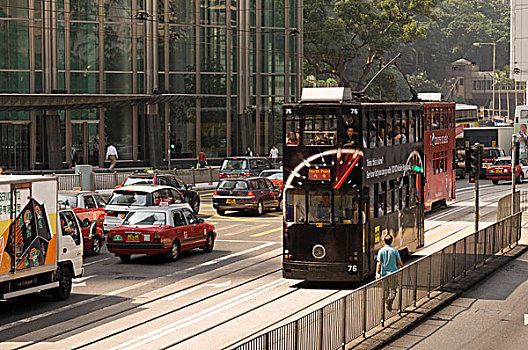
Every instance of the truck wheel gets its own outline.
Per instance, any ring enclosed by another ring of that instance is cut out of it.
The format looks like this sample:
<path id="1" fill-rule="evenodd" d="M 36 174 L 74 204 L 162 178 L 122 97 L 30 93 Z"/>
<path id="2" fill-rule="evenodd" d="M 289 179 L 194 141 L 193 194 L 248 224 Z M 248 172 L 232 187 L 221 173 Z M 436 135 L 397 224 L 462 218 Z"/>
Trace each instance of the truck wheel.
<path id="1" fill-rule="evenodd" d="M 500 180 L 492 180 L 492 182 L 494 185 L 498 185 L 499 181 Z"/>
<path id="2" fill-rule="evenodd" d="M 101 250 L 101 238 L 98 236 L 97 236 L 93 239 L 91 249 L 90 251 L 91 255 L 95 256 L 99 255 L 99 254 Z"/>
<path id="3" fill-rule="evenodd" d="M 118 256 L 120 257 L 120 260 L 124 263 L 128 263 L 131 259 L 131 254 L 122 254 Z"/>
<path id="4" fill-rule="evenodd" d="M 218 215 L 222 216 L 225 215 L 225 210 L 222 210 L 218 209 L 217 211 Z"/>
<path id="5" fill-rule="evenodd" d="M 178 241 L 179 240 L 174 240 L 171 247 L 169 252 L 168 255 L 169 260 L 174 262 L 175 260 L 176 262 L 180 255 L 180 245 Z"/>
<path id="6" fill-rule="evenodd" d="M 55 301 L 59 301 L 66 300 L 70 296 L 72 287 L 72 275 L 71 270 L 67 267 L 59 266 L 57 270 L 57 281 L 59 282 L 59 286 L 52 290 L 52 296 Z"/>
<path id="7" fill-rule="evenodd" d="M 211 232 L 209 232 L 207 236 L 207 238 L 205 244 L 202 248 L 204 252 L 212 252 L 214 247 L 214 234 Z"/>

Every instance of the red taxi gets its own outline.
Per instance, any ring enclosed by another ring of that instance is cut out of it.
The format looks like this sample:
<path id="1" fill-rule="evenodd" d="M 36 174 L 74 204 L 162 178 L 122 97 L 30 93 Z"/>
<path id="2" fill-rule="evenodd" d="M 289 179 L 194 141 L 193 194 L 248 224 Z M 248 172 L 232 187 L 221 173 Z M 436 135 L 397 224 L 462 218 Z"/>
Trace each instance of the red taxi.
<path id="1" fill-rule="evenodd" d="M 486 178 L 492 180 L 493 184 L 498 184 L 500 180 L 511 181 L 512 175 L 511 161 L 511 157 L 499 157 L 491 166 L 487 168 L 486 174 Z M 521 159 L 519 165 L 516 165 L 516 181 L 521 184 L 526 177 L 528 173 L 528 161 L 525 159 Z"/>
<path id="2" fill-rule="evenodd" d="M 109 251 L 119 257 L 124 262 L 129 262 L 132 254 L 165 255 L 172 261 L 176 261 L 179 257 L 181 252 L 199 247 L 205 252 L 212 252 L 216 238 L 215 227 L 196 216 L 187 204 L 181 205 L 165 205 L 132 211 L 126 216 L 122 226 L 111 229 L 108 235 L 107 246 Z"/>
<path id="3" fill-rule="evenodd" d="M 78 217 L 79 222 L 81 222 L 81 231 L 83 239 L 83 252 L 94 256 L 99 254 L 104 243 L 104 236 L 102 228 L 99 227 L 95 221 L 89 224 L 85 221 L 83 221 Z"/>
<path id="4" fill-rule="evenodd" d="M 106 203 L 98 193 L 87 191 L 60 191 L 58 195 L 58 200 L 68 206 L 70 206 L 77 215 L 81 221 L 88 224 L 92 222 L 96 222 L 98 227 L 102 229 L 104 220 L 106 213 L 105 209 Z"/>

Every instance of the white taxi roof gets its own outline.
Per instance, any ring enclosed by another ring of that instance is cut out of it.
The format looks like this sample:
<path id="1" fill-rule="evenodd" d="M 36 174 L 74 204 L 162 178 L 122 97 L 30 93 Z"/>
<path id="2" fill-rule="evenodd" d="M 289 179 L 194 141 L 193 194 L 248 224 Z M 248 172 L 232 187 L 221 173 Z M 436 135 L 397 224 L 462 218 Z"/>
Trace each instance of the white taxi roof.
<path id="1" fill-rule="evenodd" d="M 152 206 L 135 209 L 131 209 L 130 212 L 162 212 L 167 213 L 173 211 L 171 210 L 187 208 L 192 211 L 192 210 L 188 203 L 182 203 L 180 204 L 170 204 L 166 205 L 162 204 L 158 206 Z"/>
<path id="2" fill-rule="evenodd" d="M 140 185 L 133 185 L 125 186 L 115 189 L 114 192 L 124 192 L 128 191 L 135 192 L 142 192 L 151 193 L 161 189 L 173 189 L 174 191 L 174 188 L 170 186 L 160 185 L 154 185 L 142 184 Z"/>

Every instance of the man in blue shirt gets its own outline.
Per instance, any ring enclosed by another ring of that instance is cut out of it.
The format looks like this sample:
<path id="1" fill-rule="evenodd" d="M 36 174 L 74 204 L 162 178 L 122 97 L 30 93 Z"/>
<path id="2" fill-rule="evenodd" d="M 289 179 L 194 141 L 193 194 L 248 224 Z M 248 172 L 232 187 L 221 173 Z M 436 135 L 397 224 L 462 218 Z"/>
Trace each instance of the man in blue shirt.
<path id="1" fill-rule="evenodd" d="M 398 250 L 391 246 L 393 239 L 391 235 L 387 234 L 384 238 L 385 246 L 380 249 L 377 256 L 376 279 L 380 279 L 382 277 L 390 274 L 396 272 L 398 268 L 402 268 L 403 264 Z M 388 290 L 385 290 L 386 298 L 386 305 L 389 312 L 392 311 L 392 305 L 396 295 L 396 290 L 395 283 L 390 276 L 386 284 Z"/>

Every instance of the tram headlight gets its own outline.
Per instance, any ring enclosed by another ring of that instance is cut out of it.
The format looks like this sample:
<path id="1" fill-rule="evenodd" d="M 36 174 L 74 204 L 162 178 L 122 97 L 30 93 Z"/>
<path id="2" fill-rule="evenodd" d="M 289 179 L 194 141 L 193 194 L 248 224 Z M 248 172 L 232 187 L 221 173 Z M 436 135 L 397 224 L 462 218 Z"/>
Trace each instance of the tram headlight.
<path id="1" fill-rule="evenodd" d="M 325 257 L 326 255 L 326 250 L 323 245 L 319 244 L 317 244 L 313 247 L 312 251 L 312 255 L 317 259 L 321 259 Z"/>

